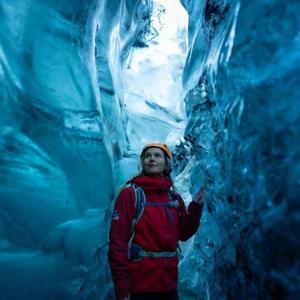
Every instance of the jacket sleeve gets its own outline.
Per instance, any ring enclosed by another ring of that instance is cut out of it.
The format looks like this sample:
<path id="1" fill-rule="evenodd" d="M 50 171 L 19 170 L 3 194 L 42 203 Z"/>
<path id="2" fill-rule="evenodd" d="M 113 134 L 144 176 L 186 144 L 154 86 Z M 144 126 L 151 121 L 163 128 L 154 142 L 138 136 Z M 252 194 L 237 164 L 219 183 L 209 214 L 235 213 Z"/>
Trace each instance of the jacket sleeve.
<path id="1" fill-rule="evenodd" d="M 180 205 L 179 208 L 179 215 L 180 237 L 180 241 L 184 241 L 188 240 L 191 236 L 195 234 L 199 226 L 203 208 L 204 206 L 203 204 L 199 204 L 193 201 L 190 203 L 187 210 L 182 199 L 178 194 L 178 196 Z"/>
<path id="2" fill-rule="evenodd" d="M 135 210 L 134 196 L 131 188 L 125 188 L 120 193 L 117 198 L 112 218 L 109 236 L 109 262 L 111 269 L 116 292 L 117 299 L 128 296 L 130 292 L 130 284 L 131 280 L 130 267 L 128 257 L 128 244 L 130 237 L 130 232 L 131 220 L 133 219 Z"/>

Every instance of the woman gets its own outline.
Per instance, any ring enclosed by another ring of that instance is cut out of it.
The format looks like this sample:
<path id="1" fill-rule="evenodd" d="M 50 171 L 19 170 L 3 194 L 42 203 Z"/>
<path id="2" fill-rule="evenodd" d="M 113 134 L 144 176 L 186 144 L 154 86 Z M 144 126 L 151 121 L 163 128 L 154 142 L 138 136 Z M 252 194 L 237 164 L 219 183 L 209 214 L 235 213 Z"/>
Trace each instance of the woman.
<path id="1" fill-rule="evenodd" d="M 187 211 L 180 195 L 174 192 L 173 183 L 170 177 L 172 155 L 170 150 L 165 144 L 157 143 L 150 143 L 143 148 L 140 159 L 142 173 L 127 182 L 131 185 L 121 190 L 116 201 L 110 230 L 109 261 L 114 281 L 117 299 L 136 300 L 146 299 L 153 300 L 179 300 L 177 290 L 178 264 L 177 249 L 179 240 L 184 241 L 191 237 L 197 230 L 203 207 L 204 195 L 204 189 L 200 190 L 189 206 Z"/>

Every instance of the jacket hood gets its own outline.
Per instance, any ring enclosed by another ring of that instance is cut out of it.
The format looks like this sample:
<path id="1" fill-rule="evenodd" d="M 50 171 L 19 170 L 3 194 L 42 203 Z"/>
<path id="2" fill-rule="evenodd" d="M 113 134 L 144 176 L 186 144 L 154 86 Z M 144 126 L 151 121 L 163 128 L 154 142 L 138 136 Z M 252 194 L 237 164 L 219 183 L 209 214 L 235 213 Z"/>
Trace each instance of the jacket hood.
<path id="1" fill-rule="evenodd" d="M 172 185 L 172 183 L 170 179 L 164 176 L 160 175 L 150 175 L 152 176 L 141 175 L 130 180 L 129 183 L 138 185 L 138 186 L 142 187 L 145 191 L 150 192 L 164 192 L 168 190 L 169 190 Z"/>

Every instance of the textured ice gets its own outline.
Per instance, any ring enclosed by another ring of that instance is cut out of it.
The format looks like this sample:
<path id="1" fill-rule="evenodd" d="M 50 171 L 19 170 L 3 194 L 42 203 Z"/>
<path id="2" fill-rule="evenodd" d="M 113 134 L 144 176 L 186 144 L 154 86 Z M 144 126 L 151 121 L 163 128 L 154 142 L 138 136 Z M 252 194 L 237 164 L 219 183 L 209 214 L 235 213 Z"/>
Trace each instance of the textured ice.
<path id="1" fill-rule="evenodd" d="M 193 240 L 182 244 L 183 256 L 180 261 L 179 291 L 182 299 L 296 299 L 300 291 L 299 233 L 300 155 L 300 22 L 298 1 L 269 0 L 261 1 L 194 0 L 168 1 L 121 0 L 64 1 L 10 0 L 0 2 L 0 262 L 0 299 L 10 300 L 19 299 L 113 299 L 113 288 L 107 261 L 107 236 L 113 200 L 119 189 L 129 177 L 137 172 L 138 154 L 144 142 L 151 140 L 163 140 L 171 145 L 174 155 L 174 172 L 175 184 L 188 203 L 201 184 L 206 186 L 206 205 L 200 229 Z"/>

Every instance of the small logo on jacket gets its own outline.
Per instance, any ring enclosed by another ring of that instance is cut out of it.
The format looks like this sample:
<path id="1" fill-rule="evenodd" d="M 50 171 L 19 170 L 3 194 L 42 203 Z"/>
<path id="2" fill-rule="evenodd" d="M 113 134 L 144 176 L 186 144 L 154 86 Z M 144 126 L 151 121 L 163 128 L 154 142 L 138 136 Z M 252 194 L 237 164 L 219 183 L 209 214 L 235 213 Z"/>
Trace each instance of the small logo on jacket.
<path id="1" fill-rule="evenodd" d="M 119 212 L 116 210 L 115 210 L 112 215 L 112 220 L 119 220 Z"/>

